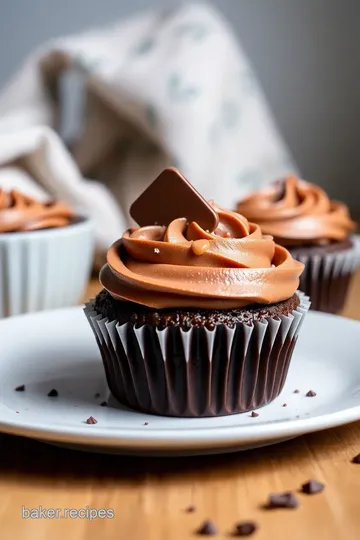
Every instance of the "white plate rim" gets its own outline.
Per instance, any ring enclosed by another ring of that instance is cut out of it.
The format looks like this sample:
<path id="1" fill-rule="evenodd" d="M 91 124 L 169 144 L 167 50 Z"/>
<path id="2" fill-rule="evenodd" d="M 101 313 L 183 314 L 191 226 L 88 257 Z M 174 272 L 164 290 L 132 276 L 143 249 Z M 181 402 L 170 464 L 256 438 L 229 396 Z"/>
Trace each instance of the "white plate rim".
<path id="1" fill-rule="evenodd" d="M 189 439 L 184 439 L 180 434 L 181 430 L 169 429 L 163 430 L 157 429 L 145 430 L 122 428 L 121 438 L 111 436 L 108 430 L 94 429 L 94 426 L 79 426 L 79 428 L 63 428 L 51 429 L 32 423 L 31 427 L 18 421 L 10 422 L 0 421 L 0 431 L 3 433 L 56 442 L 122 448 L 171 448 L 175 449 L 197 447 L 226 447 L 230 445 L 244 445 L 256 442 L 296 437 L 307 433 L 316 432 L 336 427 L 360 420 L 360 405 L 351 408 L 324 415 L 320 415 L 305 419 L 283 421 L 278 423 L 260 424 L 258 426 L 240 427 L 227 426 L 214 428 L 193 428 L 198 435 Z M 221 438 L 215 435 L 221 432 Z M 191 427 L 185 430 L 190 431 Z"/>

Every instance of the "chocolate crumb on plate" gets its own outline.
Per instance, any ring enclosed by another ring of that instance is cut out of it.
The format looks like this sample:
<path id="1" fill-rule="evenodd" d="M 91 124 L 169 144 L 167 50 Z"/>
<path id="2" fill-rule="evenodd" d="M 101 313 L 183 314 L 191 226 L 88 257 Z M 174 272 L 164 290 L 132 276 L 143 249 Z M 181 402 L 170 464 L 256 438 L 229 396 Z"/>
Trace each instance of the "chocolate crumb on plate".
<path id="1" fill-rule="evenodd" d="M 257 413 L 254 411 L 252 411 L 250 416 L 253 417 L 258 417 L 259 415 L 259 413 Z"/>
<path id="2" fill-rule="evenodd" d="M 357 455 L 352 459 L 352 463 L 359 464 L 360 464 L 360 454 Z"/>
<path id="3" fill-rule="evenodd" d="M 197 508 L 195 505 L 189 505 L 185 510 L 186 513 L 192 513 L 196 512 Z"/>
<path id="4" fill-rule="evenodd" d="M 293 393 L 297 393 L 296 394 L 300 393 L 300 390 L 299 389 L 295 389 Z"/>
<path id="5" fill-rule="evenodd" d="M 315 494 L 319 493 L 323 491 L 325 487 L 325 485 L 315 480 L 309 480 L 308 482 L 304 483 L 301 487 L 301 491 L 306 494 Z"/>
<path id="6" fill-rule="evenodd" d="M 149 422 L 144 422 L 143 426 L 144 425 L 145 426 L 149 425 Z"/>
<path id="7" fill-rule="evenodd" d="M 91 424 L 92 425 L 97 423 L 98 421 L 92 416 L 90 416 L 86 421 L 87 424 Z"/>
<path id="8" fill-rule="evenodd" d="M 21 385 L 16 387 L 15 390 L 15 391 L 20 392 L 26 391 L 25 390 L 25 385 L 23 384 Z"/>
<path id="9" fill-rule="evenodd" d="M 47 396 L 50 397 L 58 397 L 58 391 L 56 389 L 52 389 L 48 392 Z"/>
<path id="10" fill-rule="evenodd" d="M 265 506 L 266 509 L 287 508 L 298 508 L 299 504 L 298 500 L 294 493 L 290 492 L 285 492 L 283 493 L 278 493 L 270 494 L 268 498 L 267 504 Z"/>
<path id="11" fill-rule="evenodd" d="M 212 521 L 208 520 L 207 520 L 203 522 L 203 524 L 197 529 L 196 533 L 199 535 L 209 535 L 207 536 L 215 535 L 219 532 L 218 531 L 216 527 Z"/>
<path id="12" fill-rule="evenodd" d="M 102 407 L 106 407 L 108 405 L 106 401 L 102 401 L 104 402 L 101 402 L 100 406 Z"/>
<path id="13" fill-rule="evenodd" d="M 285 403 L 281 406 L 283 407 L 287 407 L 287 403 Z"/>
<path id="14" fill-rule="evenodd" d="M 94 394 L 94 398 L 99 398 L 100 397 L 100 393 L 98 392 Z"/>
<path id="15" fill-rule="evenodd" d="M 310 390 L 306 393 L 306 397 L 315 397 L 317 395 L 315 391 L 311 390 Z"/>
<path id="16" fill-rule="evenodd" d="M 250 536 L 256 531 L 258 527 L 256 523 L 252 521 L 244 521 L 236 524 L 235 527 L 234 536 L 240 536 L 244 537 L 246 536 Z"/>

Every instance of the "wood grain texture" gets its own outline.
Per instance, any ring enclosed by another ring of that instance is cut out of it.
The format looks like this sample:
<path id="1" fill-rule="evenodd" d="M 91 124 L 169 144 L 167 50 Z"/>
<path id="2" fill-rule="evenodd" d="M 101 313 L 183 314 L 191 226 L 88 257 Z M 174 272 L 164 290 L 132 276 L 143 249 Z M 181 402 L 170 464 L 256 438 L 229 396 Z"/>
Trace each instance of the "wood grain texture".
<path id="1" fill-rule="evenodd" d="M 260 529 L 251 537 L 260 540 L 304 540 L 308 539 L 341 540 L 360 540 L 360 514 L 358 502 L 360 493 L 360 465 L 351 464 L 351 458 L 360 452 L 360 421 L 347 426 L 305 436 L 275 446 L 247 452 L 220 456 L 163 459 L 153 458 L 135 458 L 89 454 L 61 449 L 26 439 L 4 436 L 0 440 L 1 457 L 0 464 L 0 538 L 6 540 L 15 538 L 41 540 L 45 539 L 62 540 L 66 537 L 76 540 L 116 539 L 121 540 L 183 540 L 196 538 L 194 532 L 204 519 L 211 518 L 220 530 L 217 538 L 231 538 L 234 522 L 251 519 L 257 521 Z M 22 519 L 22 506 L 29 508 L 45 507 L 50 508 L 113 508 L 116 515 L 113 519 L 96 519 L 90 523 L 88 519 Z M 299 489 L 302 483 L 311 478 L 326 483 L 325 492 L 311 496 L 299 494 L 300 508 L 293 510 L 289 509 L 266 511 L 261 508 L 270 492 Z M 353 283 L 344 315 L 360 320 L 360 272 Z M 100 290 L 96 281 L 92 281 L 86 294 L 87 300 Z M 190 514 L 184 511 L 189 504 L 197 505 L 197 511 Z"/>

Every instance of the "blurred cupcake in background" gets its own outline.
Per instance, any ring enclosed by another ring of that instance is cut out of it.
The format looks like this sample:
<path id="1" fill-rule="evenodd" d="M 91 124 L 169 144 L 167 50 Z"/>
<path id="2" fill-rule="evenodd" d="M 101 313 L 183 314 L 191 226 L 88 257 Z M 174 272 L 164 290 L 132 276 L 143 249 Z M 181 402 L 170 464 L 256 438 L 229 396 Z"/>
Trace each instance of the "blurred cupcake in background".
<path id="1" fill-rule="evenodd" d="M 290 175 L 284 180 L 278 181 L 250 195 L 238 203 L 237 211 L 251 221 L 259 224 L 264 234 L 272 235 L 275 242 L 287 248 L 295 259 L 304 263 L 305 269 L 300 279 L 300 290 L 311 296 L 311 309 L 332 313 L 338 313 L 343 309 L 350 281 L 358 262 L 358 251 L 352 235 L 356 227 L 345 204 L 330 200 L 325 191 L 318 186 Z"/>
<path id="2" fill-rule="evenodd" d="M 93 234 L 90 219 L 77 215 L 64 203 L 55 201 L 41 202 L 16 190 L 7 191 L 0 189 L 0 317 L 4 317 L 48 309 L 53 309 L 77 304 L 81 299 L 91 271 L 93 255 Z"/>

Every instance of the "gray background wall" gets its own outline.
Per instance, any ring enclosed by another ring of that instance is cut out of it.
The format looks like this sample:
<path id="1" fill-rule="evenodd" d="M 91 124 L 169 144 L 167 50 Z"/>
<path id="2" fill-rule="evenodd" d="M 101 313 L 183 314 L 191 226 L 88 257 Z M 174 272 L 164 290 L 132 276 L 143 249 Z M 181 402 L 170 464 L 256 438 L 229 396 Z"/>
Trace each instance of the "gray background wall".
<path id="1" fill-rule="evenodd" d="M 254 66 L 280 128 L 304 177 L 323 185 L 332 196 L 346 200 L 355 211 L 360 211 L 360 126 L 360 1 L 354 0 L 213 0 L 234 27 Z M 175 5 L 177 0 L 32 0 L 0 0 L 0 85 L 4 82 L 27 54 L 38 44 L 52 37 L 106 23 L 140 9 L 154 5 Z"/>

